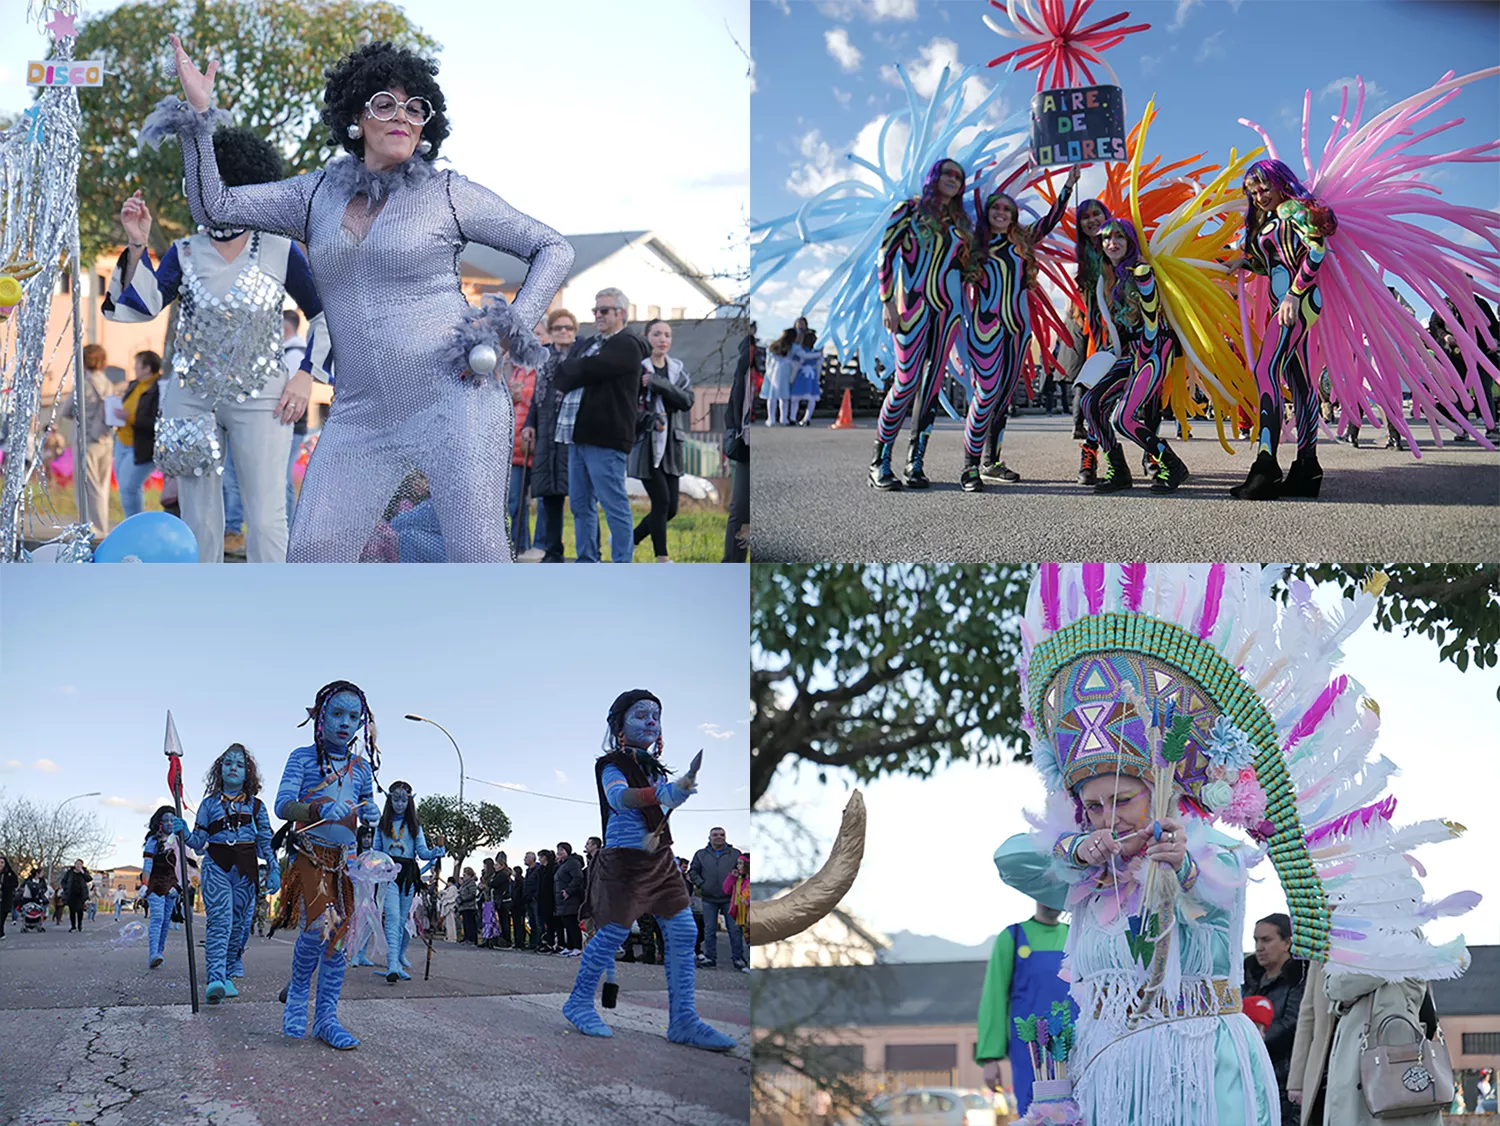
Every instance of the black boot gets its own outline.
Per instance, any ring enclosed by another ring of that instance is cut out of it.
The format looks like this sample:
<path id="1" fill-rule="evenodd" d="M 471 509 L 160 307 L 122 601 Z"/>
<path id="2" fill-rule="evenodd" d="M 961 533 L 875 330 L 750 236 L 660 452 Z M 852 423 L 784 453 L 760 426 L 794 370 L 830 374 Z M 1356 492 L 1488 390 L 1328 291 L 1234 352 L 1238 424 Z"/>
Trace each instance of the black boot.
<path id="1" fill-rule="evenodd" d="M 931 432 L 930 428 L 913 435 L 909 449 L 908 459 L 905 476 L 905 483 L 908 488 L 926 489 L 931 483 L 924 471 L 925 452 Z"/>
<path id="2" fill-rule="evenodd" d="M 1131 488 L 1133 483 L 1123 447 L 1117 445 L 1107 453 L 1105 478 L 1094 486 L 1094 491 L 1099 494 L 1111 493 Z"/>
<path id="3" fill-rule="evenodd" d="M 1273 454 L 1263 449 L 1258 455 L 1243 483 L 1230 489 L 1230 495 L 1238 499 L 1260 500 L 1274 499 L 1279 495 L 1282 478 L 1282 472 Z"/>
<path id="4" fill-rule="evenodd" d="M 1097 484 L 1097 447 L 1085 444 L 1080 447 L 1081 452 L 1079 468 L 1076 479 L 1076 483 L 1082 486 L 1092 487 Z"/>
<path id="5" fill-rule="evenodd" d="M 1159 468 L 1156 477 L 1151 486 L 1151 491 L 1158 493 L 1168 493 L 1174 491 L 1191 476 L 1188 468 L 1170 447 L 1164 447 L 1158 457 Z"/>
<path id="6" fill-rule="evenodd" d="M 1306 456 L 1297 458 L 1290 466 L 1280 487 L 1280 496 L 1315 498 L 1319 496 L 1323 475 L 1322 470 L 1314 452 Z"/>
<path id="7" fill-rule="evenodd" d="M 877 440 L 869 472 L 869 482 L 872 487 L 884 491 L 895 491 L 901 489 L 901 483 L 891 470 L 892 443 Z"/>
<path id="8" fill-rule="evenodd" d="M 980 476 L 979 459 L 975 456 L 966 454 L 964 466 L 960 478 L 960 485 L 964 492 L 983 492 L 984 486 Z"/>

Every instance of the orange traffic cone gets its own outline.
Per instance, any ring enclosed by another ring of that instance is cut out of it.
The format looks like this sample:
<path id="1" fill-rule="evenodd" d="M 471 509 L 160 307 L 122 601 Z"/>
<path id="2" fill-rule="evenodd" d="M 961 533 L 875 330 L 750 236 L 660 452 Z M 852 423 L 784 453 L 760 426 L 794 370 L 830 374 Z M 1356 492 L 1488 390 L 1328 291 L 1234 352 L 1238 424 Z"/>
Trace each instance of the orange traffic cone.
<path id="1" fill-rule="evenodd" d="M 846 388 L 835 422 L 829 425 L 829 429 L 852 429 L 856 427 L 852 417 L 852 410 L 851 391 Z"/>

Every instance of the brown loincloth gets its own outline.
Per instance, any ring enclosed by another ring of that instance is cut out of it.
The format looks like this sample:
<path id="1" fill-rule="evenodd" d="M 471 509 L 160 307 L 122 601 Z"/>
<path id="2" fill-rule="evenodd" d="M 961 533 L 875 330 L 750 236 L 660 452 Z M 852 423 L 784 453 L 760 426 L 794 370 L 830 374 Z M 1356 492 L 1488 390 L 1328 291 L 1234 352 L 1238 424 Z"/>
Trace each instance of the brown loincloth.
<path id="1" fill-rule="evenodd" d="M 276 929 L 287 929 L 299 924 L 299 905 L 302 909 L 303 925 L 312 924 L 331 906 L 340 914 L 338 924 L 329 937 L 325 952 L 331 956 L 345 936 L 354 912 L 354 889 L 345 867 L 345 851 L 343 846 L 317 845 L 304 837 L 283 881 Z"/>
<path id="2" fill-rule="evenodd" d="M 642 915 L 651 914 L 669 918 L 689 907 L 690 901 L 682 876 L 669 849 L 662 848 L 653 853 L 631 848 L 604 848 L 597 854 L 591 867 L 582 913 L 597 925 L 616 923 L 628 927 Z"/>
<path id="3" fill-rule="evenodd" d="M 208 855 L 224 873 L 236 869 L 254 885 L 258 885 L 258 857 L 255 842 L 225 843 L 208 843 L 207 848 Z"/>

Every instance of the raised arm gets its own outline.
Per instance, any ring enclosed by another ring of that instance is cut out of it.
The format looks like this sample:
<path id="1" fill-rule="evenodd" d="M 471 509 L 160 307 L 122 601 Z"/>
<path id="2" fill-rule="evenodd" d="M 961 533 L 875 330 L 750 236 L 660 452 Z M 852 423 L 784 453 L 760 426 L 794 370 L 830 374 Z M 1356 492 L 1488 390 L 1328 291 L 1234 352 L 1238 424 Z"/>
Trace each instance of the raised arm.
<path id="1" fill-rule="evenodd" d="M 1064 215 L 1073 188 L 1078 180 L 1079 168 L 1075 165 L 1070 172 L 1059 195 L 1050 210 L 1029 229 L 1032 240 L 1040 240 L 1050 233 Z"/>
<path id="2" fill-rule="evenodd" d="M 517 322 L 528 333 L 545 312 L 566 278 L 574 260 L 574 249 L 560 234 L 545 224 L 518 211 L 493 192 L 451 171 L 446 174 L 448 196 L 462 238 L 506 252 L 527 262 L 529 269 L 511 307 Z"/>
<path id="3" fill-rule="evenodd" d="M 148 249 L 127 248 L 120 256 L 111 274 L 101 309 L 105 319 L 119 323 L 138 323 L 152 320 L 179 295 L 182 274 L 177 246 L 175 242 L 163 256 L 160 262 L 153 266 Z"/>

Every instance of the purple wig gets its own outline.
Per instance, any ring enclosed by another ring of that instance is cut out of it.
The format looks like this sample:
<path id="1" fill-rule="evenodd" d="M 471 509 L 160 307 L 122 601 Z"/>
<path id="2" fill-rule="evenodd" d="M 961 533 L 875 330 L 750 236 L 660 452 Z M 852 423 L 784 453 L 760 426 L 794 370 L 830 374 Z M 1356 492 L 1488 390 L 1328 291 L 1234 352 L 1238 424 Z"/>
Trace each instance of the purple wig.
<path id="1" fill-rule="evenodd" d="M 1324 237 L 1333 233 L 1337 230 L 1337 220 L 1332 210 L 1320 202 L 1299 179 L 1290 167 L 1280 160 L 1269 159 L 1257 161 L 1247 169 L 1242 179 L 1242 190 L 1251 178 L 1262 180 L 1286 198 L 1302 201 L 1309 205 L 1309 212 L 1314 223 Z M 1245 228 L 1247 232 L 1258 232 L 1262 219 L 1246 190 L 1247 207 Z"/>
<path id="2" fill-rule="evenodd" d="M 959 193 L 945 205 L 939 199 L 937 185 L 945 165 L 951 165 L 958 170 L 962 181 L 968 178 L 961 164 L 949 158 L 941 158 L 932 165 L 925 179 L 917 207 L 918 217 L 930 224 L 936 225 L 946 218 L 959 228 L 965 239 L 972 238 L 973 230 L 963 203 L 962 183 Z"/>
<path id="3" fill-rule="evenodd" d="M 1095 279 L 1091 255 L 1098 255 L 1098 245 L 1082 233 L 1081 220 L 1085 212 L 1091 208 L 1098 208 L 1103 214 L 1106 220 L 1110 218 L 1110 213 L 1106 205 L 1096 197 L 1079 202 L 1075 209 L 1075 258 L 1076 266 L 1075 279 L 1081 294 L 1086 295 L 1092 291 Z"/>
<path id="4" fill-rule="evenodd" d="M 1102 250 L 1102 244 L 1109 234 L 1117 230 L 1124 235 L 1127 245 L 1126 255 L 1118 264 L 1110 263 L 1115 281 L 1110 297 L 1112 305 L 1134 307 L 1133 295 L 1135 291 L 1128 272 L 1135 265 L 1141 261 L 1138 235 L 1131 221 L 1120 218 L 1111 218 L 1100 228 L 1099 235 Z"/>

